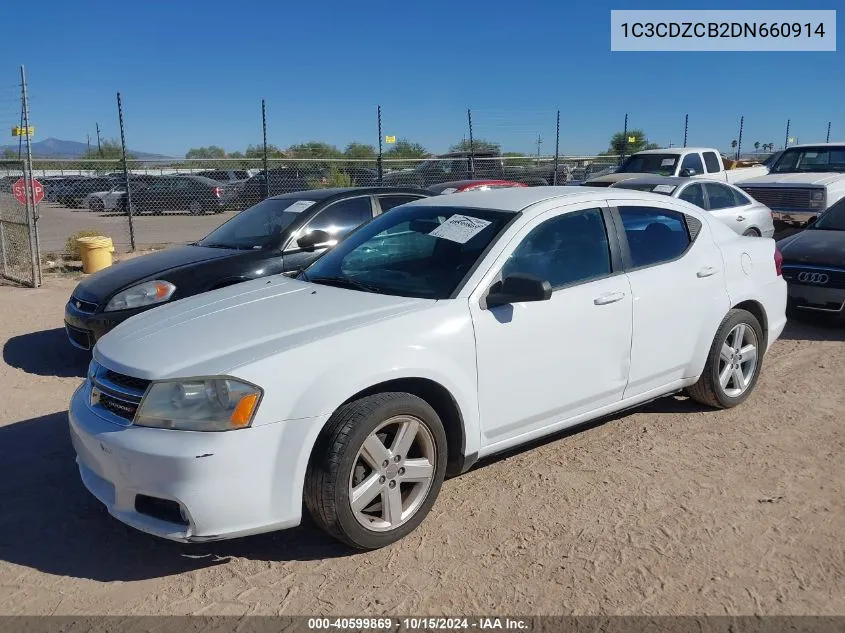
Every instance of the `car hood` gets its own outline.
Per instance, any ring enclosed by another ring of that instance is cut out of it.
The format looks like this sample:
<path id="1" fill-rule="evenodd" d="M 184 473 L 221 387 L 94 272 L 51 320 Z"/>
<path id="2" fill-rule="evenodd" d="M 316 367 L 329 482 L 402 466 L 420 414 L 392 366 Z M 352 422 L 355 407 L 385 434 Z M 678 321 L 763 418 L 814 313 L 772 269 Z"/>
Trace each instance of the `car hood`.
<path id="1" fill-rule="evenodd" d="M 797 173 L 769 174 L 744 180 L 741 182 L 741 187 L 758 185 L 761 186 L 802 186 L 811 185 L 824 186 L 837 181 L 845 180 L 845 173 L 829 172 L 818 173 Z"/>
<path id="2" fill-rule="evenodd" d="M 194 246 L 185 246 L 174 247 L 144 255 L 121 262 L 97 272 L 86 278 L 79 283 L 73 293 L 78 299 L 95 303 L 100 303 L 118 291 L 137 282 L 149 279 L 180 267 L 210 260 L 232 256 L 245 251 Z"/>
<path id="3" fill-rule="evenodd" d="M 784 265 L 797 264 L 808 264 L 822 266 L 830 266 L 840 268 L 845 268 L 845 231 L 832 231 L 816 229 L 809 229 L 783 239 L 778 242 L 778 247 L 784 258 Z"/>
<path id="4" fill-rule="evenodd" d="M 99 340 L 95 346 L 94 357 L 110 369 L 144 379 L 157 379 L 205 375 L 224 375 L 249 362 L 371 323 L 435 305 L 436 301 L 392 296 L 313 284 L 280 275 L 252 281 L 191 297 L 139 314 L 122 323 Z"/>

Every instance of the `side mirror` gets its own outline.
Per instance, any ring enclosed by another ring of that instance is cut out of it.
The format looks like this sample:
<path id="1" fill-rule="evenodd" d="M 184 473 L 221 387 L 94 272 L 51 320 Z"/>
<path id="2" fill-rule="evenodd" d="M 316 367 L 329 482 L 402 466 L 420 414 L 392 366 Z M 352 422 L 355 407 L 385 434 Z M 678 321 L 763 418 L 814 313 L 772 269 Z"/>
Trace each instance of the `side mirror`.
<path id="1" fill-rule="evenodd" d="M 551 299 L 552 291 L 550 282 L 528 274 L 514 273 L 503 280 L 492 286 L 486 298 L 486 305 L 488 309 L 497 306 L 523 302 L 545 301 Z"/>
<path id="2" fill-rule="evenodd" d="M 679 176 L 682 177 L 690 177 L 696 175 L 696 170 L 691 168 L 684 168 L 679 172 Z"/>
<path id="3" fill-rule="evenodd" d="M 296 243 L 298 247 L 305 249 L 314 249 L 317 245 L 327 243 L 332 241 L 332 236 L 326 231 L 317 229 L 298 238 Z"/>

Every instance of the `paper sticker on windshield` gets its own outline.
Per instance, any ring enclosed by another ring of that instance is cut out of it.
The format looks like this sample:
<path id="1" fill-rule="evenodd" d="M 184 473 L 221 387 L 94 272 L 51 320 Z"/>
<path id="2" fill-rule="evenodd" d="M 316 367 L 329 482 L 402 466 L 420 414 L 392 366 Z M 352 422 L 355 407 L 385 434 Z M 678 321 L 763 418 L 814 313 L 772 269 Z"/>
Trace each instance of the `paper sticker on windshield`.
<path id="1" fill-rule="evenodd" d="M 441 190 L 441 195 L 451 194 L 456 192 L 457 190 L 456 188 L 450 187 L 449 188 L 445 188 L 442 192 Z"/>
<path id="2" fill-rule="evenodd" d="M 283 210 L 286 212 L 296 213 L 300 213 L 315 204 L 315 201 L 305 200 L 298 200 Z"/>
<path id="3" fill-rule="evenodd" d="M 668 185 L 662 184 L 664 185 L 658 185 L 654 187 L 652 191 L 657 193 L 670 194 L 674 191 L 676 187 L 672 185 Z"/>
<path id="4" fill-rule="evenodd" d="M 662 160 L 661 165 L 663 167 L 673 166 L 676 161 L 676 158 L 667 158 Z"/>
<path id="5" fill-rule="evenodd" d="M 429 233 L 429 235 L 452 241 L 457 243 L 464 244 L 488 226 L 492 222 L 472 217 L 457 214 L 452 216 L 435 229 Z"/>

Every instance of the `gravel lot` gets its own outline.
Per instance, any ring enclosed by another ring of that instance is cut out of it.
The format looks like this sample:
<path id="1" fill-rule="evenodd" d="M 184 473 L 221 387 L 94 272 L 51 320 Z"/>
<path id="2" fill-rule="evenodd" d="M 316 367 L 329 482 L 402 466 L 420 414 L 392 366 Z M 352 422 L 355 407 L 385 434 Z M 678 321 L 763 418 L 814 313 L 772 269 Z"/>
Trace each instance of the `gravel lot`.
<path id="1" fill-rule="evenodd" d="M 290 531 L 221 543 L 187 546 L 158 540 L 127 528 L 109 517 L 80 485 L 66 427 L 66 403 L 84 374 L 87 359 L 67 345 L 61 328 L 63 307 L 74 282 L 56 277 L 37 290 L 0 286 L 0 385 L 0 614 L 412 614 L 845 614 L 845 466 L 842 459 L 845 446 L 845 330 L 793 321 L 765 361 L 757 391 L 745 405 L 731 411 L 707 411 L 682 398 L 668 398 L 483 464 L 448 482 L 426 523 L 403 542 L 375 553 L 351 553 L 308 525 Z M 149 218 L 150 223 L 167 223 L 171 218 Z"/>
<path id="2" fill-rule="evenodd" d="M 94 213 L 84 209 L 72 209 L 43 202 L 40 206 L 40 218 L 38 222 L 41 253 L 63 253 L 68 236 L 80 230 L 95 229 L 112 238 L 117 253 L 128 252 L 131 244 L 127 216 L 114 213 Z M 144 215 L 133 217 L 136 245 L 139 249 L 144 246 L 195 241 L 205 236 L 212 230 L 237 213 L 236 211 L 228 211 L 220 214 L 194 216 L 188 213 L 170 213 L 159 216 Z"/>

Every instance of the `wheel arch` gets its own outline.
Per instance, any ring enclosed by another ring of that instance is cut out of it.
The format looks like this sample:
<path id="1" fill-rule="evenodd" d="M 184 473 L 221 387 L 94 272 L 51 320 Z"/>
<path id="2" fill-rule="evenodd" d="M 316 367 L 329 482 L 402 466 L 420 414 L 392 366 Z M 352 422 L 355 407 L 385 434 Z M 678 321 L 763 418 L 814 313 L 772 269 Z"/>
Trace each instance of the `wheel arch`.
<path id="1" fill-rule="evenodd" d="M 338 406 L 343 405 L 366 396 L 388 392 L 402 392 L 414 395 L 427 402 L 437 413 L 443 423 L 446 432 L 448 448 L 447 476 L 457 475 L 469 469 L 476 460 L 475 456 L 466 456 L 466 431 L 463 416 L 457 401 L 450 391 L 440 383 L 428 378 L 416 377 L 404 377 L 384 381 L 365 388 L 352 395 Z"/>
<path id="2" fill-rule="evenodd" d="M 762 347 L 763 351 L 767 349 L 768 341 L 768 319 L 765 309 L 761 303 L 752 299 L 748 299 L 732 306 L 732 309 L 739 309 L 744 310 L 752 314 L 759 322 L 762 328 L 764 341 Z"/>

